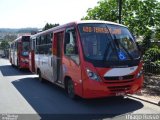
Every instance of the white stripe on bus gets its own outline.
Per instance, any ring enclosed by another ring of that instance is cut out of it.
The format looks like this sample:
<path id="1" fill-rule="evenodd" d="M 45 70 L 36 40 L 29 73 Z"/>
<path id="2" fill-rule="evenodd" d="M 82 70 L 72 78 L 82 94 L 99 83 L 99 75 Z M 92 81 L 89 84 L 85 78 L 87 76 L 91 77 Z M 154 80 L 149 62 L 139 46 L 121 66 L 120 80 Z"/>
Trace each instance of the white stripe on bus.
<path id="1" fill-rule="evenodd" d="M 139 66 L 132 66 L 134 67 L 122 68 L 114 68 L 108 71 L 104 74 L 104 77 L 111 76 L 124 76 L 132 73 L 135 72 L 138 67 Z"/>

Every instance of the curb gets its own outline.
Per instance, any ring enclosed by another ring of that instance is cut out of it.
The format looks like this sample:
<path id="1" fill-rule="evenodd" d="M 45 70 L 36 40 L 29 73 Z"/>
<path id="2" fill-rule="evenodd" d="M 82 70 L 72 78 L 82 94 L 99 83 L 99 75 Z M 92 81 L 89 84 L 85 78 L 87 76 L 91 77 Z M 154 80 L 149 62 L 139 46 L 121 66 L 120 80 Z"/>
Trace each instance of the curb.
<path id="1" fill-rule="evenodd" d="M 160 106 L 160 101 L 147 100 L 147 99 L 139 97 L 140 96 L 134 95 L 128 95 L 126 96 L 130 97 L 144 101 L 155 105 Z"/>

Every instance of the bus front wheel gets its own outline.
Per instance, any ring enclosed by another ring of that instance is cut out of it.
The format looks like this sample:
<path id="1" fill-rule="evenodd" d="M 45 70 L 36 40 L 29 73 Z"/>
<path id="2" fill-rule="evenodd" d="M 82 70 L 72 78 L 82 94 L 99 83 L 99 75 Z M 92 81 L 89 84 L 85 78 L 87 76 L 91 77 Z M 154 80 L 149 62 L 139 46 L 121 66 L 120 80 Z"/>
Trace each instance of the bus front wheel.
<path id="1" fill-rule="evenodd" d="M 74 89 L 74 85 L 72 80 L 70 78 L 67 83 L 67 91 L 68 95 L 71 99 L 75 99 L 76 97 Z"/>

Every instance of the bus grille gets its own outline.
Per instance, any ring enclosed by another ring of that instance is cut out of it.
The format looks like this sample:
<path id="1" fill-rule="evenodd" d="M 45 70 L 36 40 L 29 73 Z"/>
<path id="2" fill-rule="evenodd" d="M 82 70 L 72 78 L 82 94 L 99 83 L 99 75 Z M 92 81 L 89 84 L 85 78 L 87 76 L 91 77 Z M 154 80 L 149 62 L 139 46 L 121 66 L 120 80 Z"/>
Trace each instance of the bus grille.
<path id="1" fill-rule="evenodd" d="M 113 80 L 111 81 L 116 80 L 127 80 L 135 78 L 134 77 L 134 75 L 127 75 L 125 76 L 116 76 L 104 77 L 105 80 Z"/>
<path id="2" fill-rule="evenodd" d="M 127 86 L 112 86 L 107 88 L 112 92 L 116 92 L 127 91 L 131 89 L 131 86 L 129 85 L 125 85 Z"/>

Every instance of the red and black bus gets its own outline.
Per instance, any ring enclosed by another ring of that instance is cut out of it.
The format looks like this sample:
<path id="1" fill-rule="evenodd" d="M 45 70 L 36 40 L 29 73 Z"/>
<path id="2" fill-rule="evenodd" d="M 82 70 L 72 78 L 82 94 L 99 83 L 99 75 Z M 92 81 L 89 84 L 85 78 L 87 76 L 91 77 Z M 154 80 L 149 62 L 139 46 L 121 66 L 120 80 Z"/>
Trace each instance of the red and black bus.
<path id="1" fill-rule="evenodd" d="M 30 36 L 28 35 L 24 36 L 21 36 L 19 37 L 11 43 L 10 48 L 9 55 L 9 59 L 11 64 L 18 67 L 19 68 L 27 68 L 28 70 L 29 66 L 29 58 L 30 42 Z"/>
<path id="2" fill-rule="evenodd" d="M 31 37 L 30 68 L 31 66 L 30 70 L 38 74 L 41 81 L 45 79 L 66 89 L 67 92 L 72 99 L 77 95 L 86 98 L 91 98 L 111 96 L 120 96 L 128 94 L 132 94 L 140 90 L 141 90 L 143 82 L 142 63 L 140 53 L 134 38 L 126 26 L 119 24 L 111 22 L 103 21 L 80 21 L 78 22 L 73 22 L 63 25 L 56 27 L 50 29 L 36 34 Z"/>

